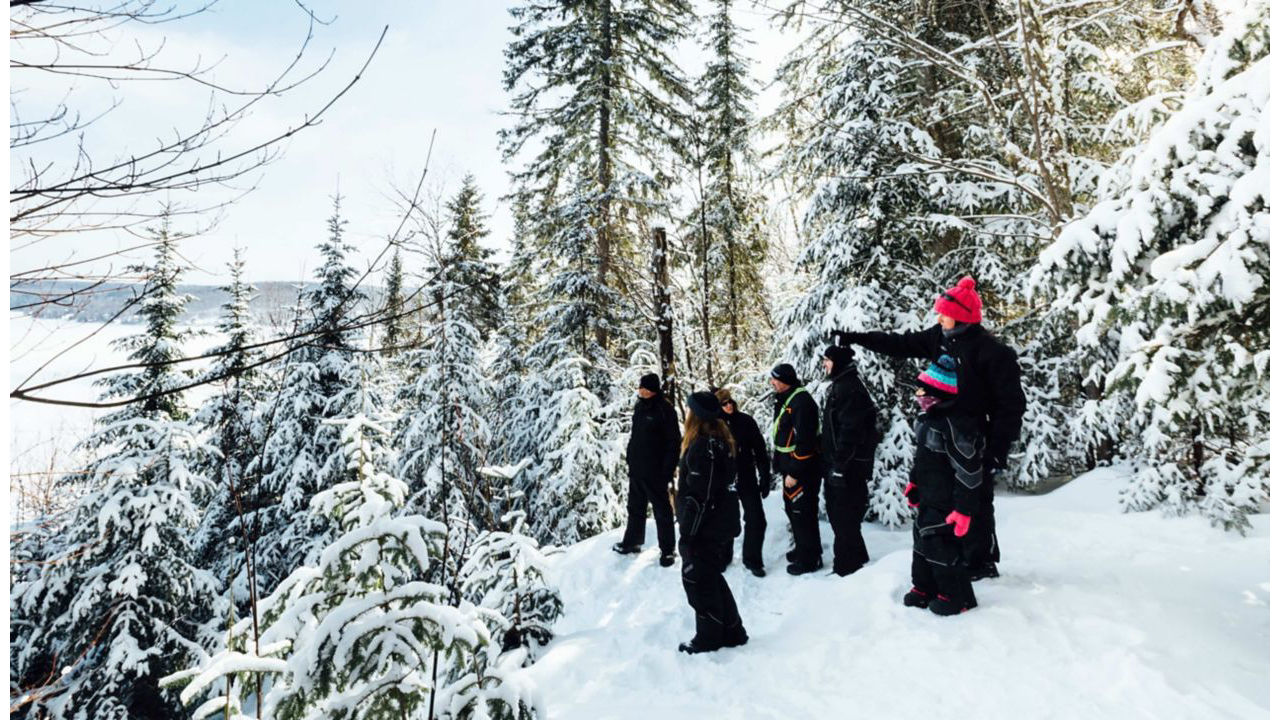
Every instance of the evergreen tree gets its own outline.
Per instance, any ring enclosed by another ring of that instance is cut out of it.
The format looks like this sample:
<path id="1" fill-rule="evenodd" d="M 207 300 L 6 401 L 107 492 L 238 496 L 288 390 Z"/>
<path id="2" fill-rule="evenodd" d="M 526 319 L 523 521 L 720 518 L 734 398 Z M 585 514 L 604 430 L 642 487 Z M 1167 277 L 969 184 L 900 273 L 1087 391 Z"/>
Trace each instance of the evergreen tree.
<path id="1" fill-rule="evenodd" d="M 1140 468 L 1121 500 L 1132 511 L 1161 507 L 1177 512 L 1198 510 L 1222 526 L 1242 528 L 1269 499 L 1269 204 L 1267 182 L 1270 143 L 1267 133 L 1269 36 L 1267 3 L 1254 1 L 1230 19 L 1222 35 L 1209 46 L 1198 67 L 1197 80 L 1182 105 L 1145 143 L 1128 152 L 1104 179 L 1103 200 L 1082 219 L 1068 226 L 1043 254 L 1032 282 L 1081 323 L 1077 337 L 1091 357 L 1091 370 L 1102 374 L 1108 396 L 1095 406 L 1105 424 Z"/>
<path id="2" fill-rule="evenodd" d="M 369 374 L 357 349 L 357 333 L 345 327 L 349 315 L 365 295 L 354 286 L 356 271 L 345 258 L 354 249 L 343 240 L 344 222 L 341 218 L 339 200 L 335 198 L 333 215 L 328 219 L 328 238 L 317 246 L 325 260 L 317 272 L 317 285 L 300 296 L 297 327 L 306 338 L 287 355 L 278 371 L 278 387 L 265 403 L 262 419 L 263 450 L 248 472 L 259 479 L 256 508 L 248 520 L 257 531 L 251 539 L 262 557 L 255 561 L 258 585 L 266 595 L 293 569 L 311 557 L 332 538 L 334 529 L 325 516 L 306 513 L 313 497 L 336 482 L 343 472 L 345 462 L 334 426 L 323 423 L 328 419 L 354 416 L 362 403 L 361 392 Z"/>
<path id="3" fill-rule="evenodd" d="M 708 328 L 718 340 L 714 346 L 728 349 L 718 367 L 735 370 L 753 367 L 764 344 L 761 332 L 767 324 L 767 304 L 761 274 L 767 244 L 764 199 L 758 188 L 759 160 L 751 144 L 755 121 L 751 108 L 755 93 L 749 74 L 748 61 L 741 49 L 744 39 L 731 16 L 732 0 L 718 0 L 708 22 L 706 48 L 713 57 L 697 84 L 695 132 L 700 136 L 699 176 L 707 175 L 696 212 L 694 235 L 699 237 L 701 286 L 710 299 Z"/>
<path id="4" fill-rule="evenodd" d="M 387 273 L 385 289 L 385 304 L 380 343 L 383 355 L 389 357 L 397 355 L 399 346 L 407 341 L 405 307 L 403 265 L 399 248 L 393 254 Z"/>
<path id="5" fill-rule="evenodd" d="M 498 304 L 498 274 L 495 263 L 491 259 L 494 251 L 479 244 L 490 232 L 485 223 L 488 218 L 481 206 L 483 197 L 475 183 L 474 175 L 467 173 L 458 192 L 446 205 L 448 224 L 447 238 L 452 242 L 450 263 L 447 269 L 447 280 L 456 285 L 462 303 L 467 306 L 466 314 L 472 321 L 482 340 L 487 340 L 499 323 Z"/>
<path id="6" fill-rule="evenodd" d="M 502 686 L 506 665 L 489 666 L 491 641 L 481 611 L 452 591 L 443 565 L 450 541 L 444 525 L 421 516 L 400 514 L 409 488 L 390 473 L 393 466 L 388 429 L 374 417 L 360 414 L 328 420 L 324 424 L 338 430 L 345 460 L 340 480 L 316 495 L 311 510 L 327 517 L 340 531 L 311 564 L 296 569 L 262 605 L 266 629 L 256 641 L 247 620 L 235 626 L 230 647 L 196 669 L 174 674 L 168 682 L 187 685 L 182 697 L 190 702 L 212 691 L 213 696 L 197 707 L 198 719 L 227 710 L 240 715 L 252 699 L 260 701 L 263 715 L 281 720 L 324 717 L 344 719 L 425 716 L 429 710 L 444 718 L 470 717 L 487 711 L 492 717 L 530 717 L 530 700 L 522 689 Z M 266 673 L 270 681 L 259 683 L 258 675 Z"/>
<path id="7" fill-rule="evenodd" d="M 11 647 L 11 660 L 20 690 L 11 715 L 34 718 L 172 718 L 181 711 L 176 695 L 158 686 L 160 677 L 201 657 L 199 626 L 217 610 L 216 580 L 196 564 L 190 537 L 200 519 L 197 506 L 208 497 L 209 481 L 196 470 L 209 463 L 178 389 L 191 379 L 169 362 L 181 356 L 184 333 L 177 328 L 187 299 L 176 291 L 181 271 L 175 247 L 179 237 L 171 231 L 167 218 L 151 235 L 157 251 L 152 265 L 139 269 L 146 277 L 140 309 L 145 331 L 116 342 L 141 369 L 100 380 L 103 399 L 138 399 L 102 419 L 86 445 L 98 454 L 77 480 L 91 490 L 76 503 L 64 531 L 63 546 L 40 571 L 17 581 L 12 588 L 11 617 L 27 631 L 25 643 Z"/>
<path id="8" fill-rule="evenodd" d="M 505 88 L 513 94 L 511 104 L 520 121 L 501 135 L 505 157 L 515 159 L 532 144 L 534 154 L 514 178 L 545 207 L 562 209 L 551 214 L 560 218 L 569 207 L 594 246 L 591 295 L 623 288 L 628 276 L 620 271 L 637 238 L 646 230 L 641 217 L 657 199 L 655 194 L 670 181 L 662 168 L 684 119 L 675 102 L 687 100 L 689 93 L 669 53 L 691 25 L 692 13 L 687 0 L 556 0 L 524 3 L 510 11 L 516 22 L 506 51 Z M 543 243 L 565 229 L 550 216 L 532 231 Z M 619 328 L 599 322 L 591 329 L 598 345 L 607 348 Z"/>
<path id="9" fill-rule="evenodd" d="M 212 496 L 195 537 L 201 567 L 208 569 L 227 587 L 238 611 L 243 611 L 250 598 L 245 550 L 248 528 L 240 523 L 245 513 L 251 511 L 255 488 L 247 471 L 261 446 L 261 427 L 257 422 L 264 389 L 262 374 L 256 366 L 260 354 L 248 347 L 256 341 L 257 334 L 248 307 L 254 291 L 244 280 L 244 263 L 241 251 L 237 249 L 229 268 L 232 281 L 222 289 L 227 295 L 216 330 L 227 339 L 214 351 L 220 353 L 205 374 L 217 391 L 197 410 L 194 420 L 219 452 L 208 456 L 211 464 L 200 469 L 213 485 Z"/>

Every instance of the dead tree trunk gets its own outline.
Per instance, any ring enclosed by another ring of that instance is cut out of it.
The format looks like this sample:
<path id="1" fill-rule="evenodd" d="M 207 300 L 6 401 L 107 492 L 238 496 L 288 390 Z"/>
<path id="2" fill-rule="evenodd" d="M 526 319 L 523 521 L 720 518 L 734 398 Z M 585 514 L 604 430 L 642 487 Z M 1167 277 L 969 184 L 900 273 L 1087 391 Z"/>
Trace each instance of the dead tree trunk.
<path id="1" fill-rule="evenodd" d="M 659 357 L 664 395 L 674 404 L 676 403 L 675 372 L 675 359 L 673 333 L 673 318 L 668 271 L 668 243 L 665 228 L 655 228 L 653 232 L 653 248 L 652 259 L 654 310 L 657 328 Z"/>

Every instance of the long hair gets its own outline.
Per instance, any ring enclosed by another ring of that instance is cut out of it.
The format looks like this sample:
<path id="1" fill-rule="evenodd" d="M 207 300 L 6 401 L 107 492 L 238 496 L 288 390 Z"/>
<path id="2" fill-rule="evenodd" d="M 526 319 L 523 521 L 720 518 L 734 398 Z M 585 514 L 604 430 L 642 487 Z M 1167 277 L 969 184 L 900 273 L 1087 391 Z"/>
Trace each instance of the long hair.
<path id="1" fill-rule="evenodd" d="M 722 419 L 704 420 L 691 411 L 686 414 L 684 433 L 681 446 L 681 455 L 685 453 L 693 442 L 700 436 L 707 436 L 720 439 L 727 444 L 731 456 L 736 455 L 736 449 L 732 434 L 726 422 Z"/>

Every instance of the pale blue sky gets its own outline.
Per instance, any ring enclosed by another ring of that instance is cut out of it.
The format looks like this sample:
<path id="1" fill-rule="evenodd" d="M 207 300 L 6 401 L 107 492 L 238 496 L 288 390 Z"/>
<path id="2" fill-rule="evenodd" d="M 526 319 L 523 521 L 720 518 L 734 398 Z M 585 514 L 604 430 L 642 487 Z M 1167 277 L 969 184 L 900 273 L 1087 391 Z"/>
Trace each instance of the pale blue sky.
<path id="1" fill-rule="evenodd" d="M 341 187 L 350 240 L 368 254 L 377 251 L 400 219 L 389 197 L 392 186 L 411 187 L 422 167 L 432 129 L 438 131 L 431 161 L 431 183 L 451 193 L 465 172 L 474 173 L 487 198 L 495 248 L 505 244 L 512 223 L 499 197 L 510 189 L 497 145 L 497 132 L 510 121 L 501 115 L 507 99 L 500 85 L 509 25 L 508 3 L 486 0 L 447 2 L 367 2 L 308 0 L 308 5 L 330 25 L 317 27 L 309 56 L 313 65 L 334 50 L 330 68 L 303 88 L 261 109 L 237 131 L 247 138 L 297 123 L 352 77 L 372 48 L 384 24 L 391 29 L 365 77 L 329 113 L 320 127 L 309 129 L 290 141 L 283 157 L 265 170 L 255 191 L 230 208 L 213 232 L 185 243 L 185 254 L 199 269 L 189 277 L 190 282 L 220 282 L 233 245 L 244 245 L 251 280 L 296 280 L 309 277 L 317 262 L 313 246 L 323 238 L 333 190 Z M 291 0 L 224 0 L 206 14 L 152 31 L 165 36 L 165 56 L 177 60 L 226 56 L 213 75 L 221 83 L 254 86 L 282 68 L 294 54 L 306 28 L 305 18 Z M 134 90 L 125 106 L 93 130 L 106 142 L 145 143 L 175 126 L 187 125 L 202 112 L 207 98 L 202 92 L 179 94 L 170 86 Z M 768 78 L 791 40 L 774 31 L 762 32 L 768 10 L 743 3 L 738 16 L 750 27 L 758 78 Z M 700 72 L 700 60 L 690 44 L 678 56 L 690 75 Z M 42 256 L 66 256 L 74 248 L 53 242 L 32 251 Z M 135 242 L 127 238 L 95 238 L 94 247 Z M 10 252 L 16 268 L 35 256 Z M 769 92 L 761 100 L 767 105 L 776 94 Z M 57 88 L 35 88 L 52 96 Z"/>

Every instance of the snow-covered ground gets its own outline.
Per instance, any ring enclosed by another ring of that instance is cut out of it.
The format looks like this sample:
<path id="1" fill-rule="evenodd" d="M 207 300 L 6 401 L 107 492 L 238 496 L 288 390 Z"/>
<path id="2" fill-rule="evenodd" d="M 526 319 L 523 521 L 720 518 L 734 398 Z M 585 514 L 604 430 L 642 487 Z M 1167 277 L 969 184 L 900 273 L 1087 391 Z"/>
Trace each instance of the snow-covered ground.
<path id="1" fill-rule="evenodd" d="M 780 498 L 771 495 L 765 555 L 769 576 L 756 580 L 737 561 L 726 573 L 751 638 L 746 647 L 697 656 L 679 654 L 676 645 L 693 634 L 693 619 L 680 586 L 679 566 L 660 568 L 651 522 L 646 552 L 623 558 L 609 551 L 620 529 L 581 543 L 555 557 L 551 579 L 562 591 L 566 607 L 555 639 L 528 673 L 537 683 L 550 718 L 979 718 L 985 720 L 1051 718 L 1262 718 L 1268 716 L 1269 515 L 1256 515 L 1247 537 L 1212 528 L 1200 518 L 1167 518 L 1157 513 L 1121 514 L 1115 499 L 1122 471 L 1094 471 L 1043 497 L 998 497 L 998 524 L 1003 552 L 1002 577 L 976 585 L 980 608 L 956 618 L 942 618 L 899 604 L 909 585 L 910 533 L 864 526 L 873 563 L 846 579 L 823 573 L 793 579 L 784 572 L 787 531 Z M 830 565 L 830 527 L 822 527 Z"/>

